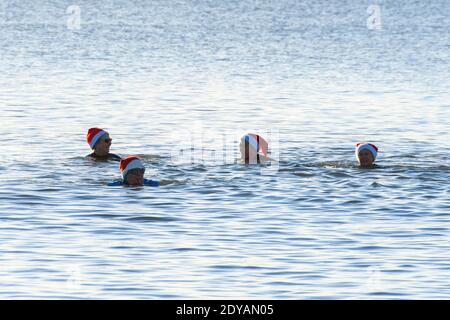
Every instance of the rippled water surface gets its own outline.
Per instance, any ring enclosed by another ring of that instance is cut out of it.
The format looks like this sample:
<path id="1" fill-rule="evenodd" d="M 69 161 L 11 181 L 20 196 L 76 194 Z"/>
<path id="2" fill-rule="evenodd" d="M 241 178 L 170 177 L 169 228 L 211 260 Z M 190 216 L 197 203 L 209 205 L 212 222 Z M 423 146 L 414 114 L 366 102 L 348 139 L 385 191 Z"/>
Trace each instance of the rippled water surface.
<path id="1" fill-rule="evenodd" d="M 450 200 L 449 121 L 450 111 L 450 4 L 449 0 L 423 1 L 223 1 L 124 1 L 75 1 L 80 10 L 80 30 L 67 27 L 69 1 L 2 1 L 0 5 L 0 298 L 286 298 L 290 299 L 309 298 L 450 298 Z M 84 139 L 87 127 L 100 126 L 111 132 L 114 153 L 141 155 L 148 168 L 146 177 L 177 180 L 175 184 L 158 188 L 106 187 L 107 183 L 119 177 L 118 163 L 94 163 L 83 158 L 90 151 Z M 227 142 L 249 130 L 266 133 L 277 165 L 263 169 L 213 158 Z M 379 168 L 364 171 L 355 166 L 353 145 L 360 140 L 372 141 L 380 147 Z M 367 24 L 371 3 L 380 7 L 381 29 L 372 31 Z M 192 152 L 192 141 L 201 142 L 203 158 Z"/>

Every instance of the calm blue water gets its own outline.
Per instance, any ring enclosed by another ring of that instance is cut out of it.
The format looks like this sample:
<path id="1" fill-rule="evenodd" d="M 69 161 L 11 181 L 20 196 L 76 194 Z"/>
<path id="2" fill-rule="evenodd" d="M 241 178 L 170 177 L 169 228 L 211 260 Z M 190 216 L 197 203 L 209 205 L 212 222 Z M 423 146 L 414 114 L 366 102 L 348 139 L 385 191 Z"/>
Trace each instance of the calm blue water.
<path id="1" fill-rule="evenodd" d="M 339 298 L 450 298 L 450 167 L 448 142 L 450 127 L 450 1 L 293 1 L 163 1 L 4 1 L 0 3 L 0 269 L 0 298 L 289 298 Z M 119 176 L 117 163 L 93 163 L 82 158 L 90 151 L 84 140 L 86 129 L 93 126 L 105 127 L 114 139 L 112 151 L 121 155 L 140 154 L 148 167 L 147 178 L 174 179 L 178 183 L 160 188 L 110 188 L 105 185 Z M 217 156 L 226 144 L 234 151 L 236 138 L 251 129 L 268 137 L 277 166 L 262 169 L 242 166 Z M 355 167 L 353 144 L 364 139 L 380 145 L 379 170 L 361 170 Z M 375 4 L 380 9 L 381 29 L 371 30 L 367 24 L 369 6 Z M 67 7 L 74 4 L 80 8 L 80 29 L 67 26 Z"/>

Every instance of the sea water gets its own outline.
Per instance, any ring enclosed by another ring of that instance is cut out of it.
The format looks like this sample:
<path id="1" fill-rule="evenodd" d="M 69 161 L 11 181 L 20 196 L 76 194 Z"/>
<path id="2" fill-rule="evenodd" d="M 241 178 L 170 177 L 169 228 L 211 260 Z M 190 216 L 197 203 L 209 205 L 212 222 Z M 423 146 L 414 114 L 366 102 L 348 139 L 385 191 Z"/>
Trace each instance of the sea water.
<path id="1" fill-rule="evenodd" d="M 450 298 L 450 163 L 449 159 L 450 103 L 450 4 L 449 0 L 423 1 L 302 1 L 298 0 L 256 1 L 157 0 L 63 1 L 2 0 L 0 6 L 0 298 L 141 298 L 145 299 L 208 298 L 305 299 Z M 113 139 L 111 151 L 120 155 L 140 155 L 147 167 L 146 178 L 176 180 L 174 184 L 158 188 L 107 187 L 107 183 L 121 177 L 117 162 L 95 163 L 84 158 L 90 151 L 84 137 L 88 128 L 96 126 L 107 129 Z M 236 160 L 240 135 L 252 131 L 267 138 L 273 163 L 267 167 L 243 166 Z M 354 144 L 360 141 L 371 141 L 380 147 L 377 169 L 363 170 L 355 167 Z"/>

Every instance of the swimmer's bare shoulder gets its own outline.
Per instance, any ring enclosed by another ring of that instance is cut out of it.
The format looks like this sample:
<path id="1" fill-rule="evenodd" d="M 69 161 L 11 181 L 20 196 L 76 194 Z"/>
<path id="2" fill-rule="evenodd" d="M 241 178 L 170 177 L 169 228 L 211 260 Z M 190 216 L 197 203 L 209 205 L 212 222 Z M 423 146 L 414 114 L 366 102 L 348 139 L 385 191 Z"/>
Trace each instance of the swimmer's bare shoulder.
<path id="1" fill-rule="evenodd" d="M 109 161 L 107 160 L 116 161 L 120 161 L 121 159 L 121 157 L 115 154 L 113 154 L 111 153 L 106 156 L 102 157 L 95 154 L 96 153 L 92 153 L 88 155 L 87 154 L 86 158 L 91 159 L 97 161 Z"/>

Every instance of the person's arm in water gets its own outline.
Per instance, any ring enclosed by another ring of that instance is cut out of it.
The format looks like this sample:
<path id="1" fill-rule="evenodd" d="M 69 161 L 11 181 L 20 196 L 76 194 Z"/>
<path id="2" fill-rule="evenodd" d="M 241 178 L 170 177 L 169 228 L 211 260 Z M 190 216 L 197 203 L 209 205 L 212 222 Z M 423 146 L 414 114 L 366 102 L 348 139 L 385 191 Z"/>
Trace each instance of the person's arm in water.
<path id="1" fill-rule="evenodd" d="M 124 184 L 125 183 L 121 180 L 116 180 L 118 181 L 114 181 L 107 184 L 107 186 L 123 186 Z"/>
<path id="2" fill-rule="evenodd" d="M 159 180 L 144 179 L 144 185 L 151 186 L 163 186 L 172 184 L 176 182 L 175 180 L 170 180 L 164 179 L 157 181 Z"/>
<path id="3" fill-rule="evenodd" d="M 146 179 L 144 179 L 143 184 L 144 186 L 159 187 L 161 185 L 160 182 L 161 181 Z"/>
<path id="4" fill-rule="evenodd" d="M 162 186 L 173 184 L 177 182 L 176 180 L 172 180 L 164 179 L 159 181 L 161 187 Z"/>

